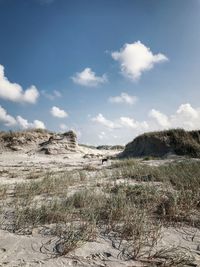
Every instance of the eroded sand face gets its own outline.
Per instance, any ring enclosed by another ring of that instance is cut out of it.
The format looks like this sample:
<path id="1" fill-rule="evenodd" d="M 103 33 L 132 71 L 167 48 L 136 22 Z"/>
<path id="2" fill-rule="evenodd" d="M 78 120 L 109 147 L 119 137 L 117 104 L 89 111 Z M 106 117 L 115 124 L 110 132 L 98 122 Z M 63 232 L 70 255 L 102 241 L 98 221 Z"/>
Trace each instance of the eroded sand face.
<path id="1" fill-rule="evenodd" d="M 119 250 L 119 243 L 110 236 L 105 236 L 99 232 L 97 239 L 83 244 L 65 256 L 59 256 L 55 253 L 54 248 L 58 238 L 49 234 L 48 229 L 51 229 L 51 224 L 44 227 L 37 227 L 31 231 L 20 233 L 13 233 L 5 229 L 0 231 L 0 266 L 81 266 L 92 266 L 96 267 L 99 266 L 118 267 L 125 266 L 129 267 L 140 266 L 157 266 L 143 261 L 125 260 Z M 85 169 L 86 173 L 89 168 L 87 179 L 79 180 L 68 187 L 67 195 L 72 195 L 79 190 L 88 189 L 94 190 L 95 187 L 101 184 L 124 183 L 128 183 L 121 178 L 114 181 L 109 175 L 109 169 L 107 169 L 107 177 L 96 178 L 99 171 L 110 166 L 113 160 L 110 160 L 103 165 L 101 159 L 109 156 L 113 156 L 119 152 L 115 151 L 100 150 L 83 148 L 81 152 L 54 156 L 35 153 L 13 152 L 7 152 L 0 154 L 0 184 L 8 186 L 7 192 L 8 196 L 8 204 L 12 202 L 12 193 L 16 184 L 25 183 L 41 179 L 46 173 L 51 172 L 59 174 L 68 171 Z M 162 228 L 162 240 L 159 241 L 159 248 L 165 247 L 169 248 L 178 247 L 183 247 L 189 251 L 194 258 L 195 266 L 200 266 L 200 232 L 197 228 L 185 227 L 176 228 L 170 227 L 168 228 Z M 133 184 L 138 184 L 139 182 L 133 181 L 129 182 Z M 155 186 L 160 186 L 159 184 L 148 182 Z M 44 196 L 41 201 L 47 201 Z M 159 164 L 159 160 L 154 163 Z M 160 164 L 164 164 L 161 160 Z"/>

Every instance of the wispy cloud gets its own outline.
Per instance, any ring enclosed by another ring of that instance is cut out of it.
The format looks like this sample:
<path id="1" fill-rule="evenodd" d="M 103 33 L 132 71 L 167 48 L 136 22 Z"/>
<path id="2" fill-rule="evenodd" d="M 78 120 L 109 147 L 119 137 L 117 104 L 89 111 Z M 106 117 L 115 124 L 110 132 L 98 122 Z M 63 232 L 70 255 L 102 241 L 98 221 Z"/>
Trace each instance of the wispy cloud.
<path id="1" fill-rule="evenodd" d="M 77 72 L 72 78 L 73 82 L 80 85 L 85 86 L 91 87 L 95 87 L 106 82 L 107 80 L 107 78 L 105 74 L 101 75 L 103 76 L 98 76 L 90 69 L 92 68 L 86 68 L 81 72 Z"/>
<path id="2" fill-rule="evenodd" d="M 109 102 L 119 104 L 123 103 L 126 104 L 132 105 L 136 103 L 138 99 L 136 96 L 132 96 L 127 94 L 128 93 L 123 92 L 118 96 L 110 97 L 109 100 Z"/>
<path id="3" fill-rule="evenodd" d="M 130 44 L 126 43 L 120 50 L 121 51 L 116 51 L 111 53 L 112 58 L 120 63 L 120 66 L 122 74 L 130 78 L 134 81 L 139 79 L 144 71 L 146 71 L 152 69 L 156 63 L 159 63 L 167 61 L 169 59 L 163 54 L 159 53 L 154 55 L 151 51 L 150 48 L 147 47 L 139 41 Z"/>
<path id="4" fill-rule="evenodd" d="M 51 93 L 47 92 L 46 90 L 42 90 L 41 92 L 43 96 L 44 96 L 50 100 L 54 100 L 56 98 L 60 98 L 62 96 L 61 92 L 60 92 L 57 90 L 55 90 Z"/>

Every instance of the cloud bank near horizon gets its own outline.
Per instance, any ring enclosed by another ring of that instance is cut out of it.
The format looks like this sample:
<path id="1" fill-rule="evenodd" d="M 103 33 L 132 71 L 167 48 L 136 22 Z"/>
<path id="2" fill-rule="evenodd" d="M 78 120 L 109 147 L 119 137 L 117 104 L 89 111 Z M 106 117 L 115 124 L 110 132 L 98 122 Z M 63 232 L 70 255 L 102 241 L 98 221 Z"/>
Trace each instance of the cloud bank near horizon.
<path id="1" fill-rule="evenodd" d="M 90 118 L 89 125 L 89 128 L 92 127 L 96 129 L 92 134 L 97 136 L 98 140 L 102 142 L 111 142 L 120 143 L 122 139 L 128 142 L 141 133 L 153 131 L 166 130 L 172 128 L 182 128 L 186 130 L 195 130 L 200 129 L 200 107 L 196 108 L 192 107 L 191 103 L 186 103 L 180 105 L 174 113 L 170 115 L 165 114 L 160 111 L 155 109 L 151 109 L 147 114 L 146 119 L 141 121 L 129 116 L 121 116 L 113 120 L 106 117 L 101 113 L 100 113 L 95 116 Z M 8 128 L 18 128 L 23 129 L 36 128 L 40 128 L 45 129 L 46 125 L 39 118 L 31 122 L 19 115 L 15 117 L 9 114 L 6 109 L 0 106 L 0 123 L 4 124 Z M 67 117 L 65 111 L 60 109 L 57 107 L 55 115 L 58 119 Z M 63 131 L 70 129 L 70 126 L 68 126 L 64 123 L 60 123 L 58 127 Z M 80 133 L 84 134 L 84 128 Z M 85 124 L 85 130 L 88 126 L 88 123 L 86 126 Z M 77 127 L 78 131 L 80 131 Z"/>

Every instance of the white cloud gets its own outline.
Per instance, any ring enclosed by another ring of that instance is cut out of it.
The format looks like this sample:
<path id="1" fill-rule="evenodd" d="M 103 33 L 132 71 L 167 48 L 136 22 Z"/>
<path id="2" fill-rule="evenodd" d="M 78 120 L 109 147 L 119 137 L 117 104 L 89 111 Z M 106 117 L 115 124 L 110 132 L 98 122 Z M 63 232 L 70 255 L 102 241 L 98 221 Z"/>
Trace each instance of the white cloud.
<path id="1" fill-rule="evenodd" d="M 94 87 L 101 84 L 105 83 L 107 80 L 107 78 L 105 74 L 104 74 L 101 76 L 96 76 L 95 72 L 92 71 L 91 68 L 85 68 L 81 73 L 77 72 L 72 78 L 73 82 L 80 85 L 85 86 Z"/>
<path id="2" fill-rule="evenodd" d="M 46 127 L 44 123 L 42 121 L 38 120 L 34 120 L 33 124 L 33 128 L 45 129 Z"/>
<path id="3" fill-rule="evenodd" d="M 192 107 L 189 103 L 185 104 L 180 105 L 180 106 L 177 111 L 177 114 L 180 116 L 184 117 L 186 119 L 197 119 L 199 115 L 199 114 L 198 110 L 196 110 L 193 108 Z"/>
<path id="4" fill-rule="evenodd" d="M 96 122 L 108 128 L 113 129 L 118 127 L 115 123 L 110 120 L 106 119 L 100 112 L 96 117 L 92 118 L 92 121 Z"/>
<path id="5" fill-rule="evenodd" d="M 15 118 L 7 113 L 7 112 L 1 105 L 0 107 L 0 123 L 3 123 L 5 126 L 10 127 L 19 127 L 23 129 L 34 128 L 40 128 L 44 129 L 46 128 L 43 122 L 39 120 L 34 120 L 34 122 L 33 123 L 29 123 L 27 120 L 20 116 L 18 116 Z"/>
<path id="6" fill-rule="evenodd" d="M 180 105 L 175 114 L 170 117 L 170 119 L 172 127 L 181 127 L 185 129 L 191 130 L 198 129 L 200 128 L 200 108 L 196 108 L 196 109 L 191 106 L 191 104 L 188 103 Z"/>
<path id="7" fill-rule="evenodd" d="M 98 143 L 105 144 L 125 144 L 133 139 L 133 137 L 146 131 L 149 131 L 150 127 L 147 121 L 138 121 L 130 117 L 120 116 L 122 117 L 117 118 L 112 121 L 111 120 L 106 118 L 100 113 L 95 117 L 90 120 L 93 122 L 95 122 L 95 125 L 90 125 L 89 131 L 87 128 L 87 133 L 90 137 L 88 138 L 88 142 L 91 142 L 91 140 L 95 140 L 96 144 L 100 144 Z"/>
<path id="8" fill-rule="evenodd" d="M 4 72 L 4 68 L 1 64 L 0 66 L 0 98 L 11 101 L 16 102 L 24 102 L 33 104 L 36 103 L 37 100 L 39 96 L 39 93 L 36 87 L 32 85 L 27 89 L 24 92 L 23 89 L 19 84 L 10 82 L 5 76 Z"/>
<path id="9" fill-rule="evenodd" d="M 92 122 L 93 121 L 102 125 L 109 129 L 124 129 L 124 127 L 129 128 L 141 130 L 147 130 L 148 128 L 149 127 L 147 122 L 145 121 L 139 122 L 133 119 L 134 118 L 126 117 L 120 117 L 120 118 L 113 121 L 106 119 L 100 112 L 96 117 L 92 118 Z"/>
<path id="10" fill-rule="evenodd" d="M 24 129 L 28 129 L 30 126 L 30 124 L 27 120 L 20 116 L 17 116 L 17 121 L 20 127 Z"/>
<path id="11" fill-rule="evenodd" d="M 25 102 L 33 104 L 36 103 L 38 96 L 39 98 L 39 93 L 36 87 L 34 86 L 32 86 L 26 90 L 22 96 L 22 102 Z"/>
<path id="12" fill-rule="evenodd" d="M 139 122 L 133 119 L 134 118 L 126 117 L 120 117 L 120 123 L 122 126 L 138 130 L 148 130 L 149 126 L 147 122 L 145 121 Z"/>
<path id="13" fill-rule="evenodd" d="M 1 106 L 0 107 L 0 122 L 1 122 L 7 126 L 13 126 L 17 124 L 16 120 L 15 119 L 15 118 L 8 114 L 6 110 Z"/>
<path id="14" fill-rule="evenodd" d="M 149 116 L 154 119 L 157 124 L 154 124 L 154 128 L 153 130 L 156 128 L 158 130 L 173 128 L 182 128 L 186 130 L 195 130 L 200 128 L 200 108 L 194 108 L 188 103 L 179 106 L 177 110 L 174 114 L 168 116 L 164 114 L 159 111 L 155 110 L 154 109 L 150 111 Z"/>
<path id="15" fill-rule="evenodd" d="M 107 130 L 111 131 L 112 134 L 117 134 L 118 138 L 124 140 L 129 141 L 136 136 L 141 133 L 149 131 L 162 130 L 173 128 L 182 128 L 186 130 L 195 130 L 200 129 L 200 108 L 194 108 L 188 103 L 179 106 L 173 115 L 167 115 L 155 109 L 150 110 L 148 114 L 149 119 L 145 120 L 138 121 L 131 117 L 123 116 L 119 117 L 112 121 L 106 118 L 100 113 L 95 117 L 90 120 L 99 124 L 99 126 L 97 129 L 101 134 L 97 133 L 99 139 L 104 139 L 105 136 L 107 137 L 106 140 L 112 142 L 112 138 L 110 134 L 108 134 Z M 105 135 L 100 132 L 105 132 Z M 103 126 L 104 128 L 99 127 Z M 127 138 L 130 137 L 130 140 Z"/>
<path id="16" fill-rule="evenodd" d="M 126 43 L 120 50 L 121 51 L 116 51 L 111 54 L 112 58 L 120 63 L 121 70 L 123 74 L 123 75 L 127 76 L 133 80 L 136 80 L 140 78 L 141 74 L 145 71 L 152 69 L 156 63 L 167 61 L 169 59 L 163 54 L 159 53 L 154 55 L 151 51 L 150 48 L 147 47 L 139 41 L 130 44 Z"/>
<path id="17" fill-rule="evenodd" d="M 182 128 L 186 130 L 200 130 L 200 107 L 194 107 L 189 103 L 179 105 L 176 110 L 170 114 L 166 114 L 161 111 L 154 109 L 150 110 L 146 115 L 146 119 L 145 117 L 144 120 L 138 120 L 130 116 L 120 116 L 111 120 L 103 115 L 102 112 L 95 117 L 89 119 L 93 122 L 87 125 L 87 129 L 83 129 L 84 134 L 83 138 L 86 138 L 86 142 L 96 144 L 125 144 L 129 142 L 134 138 L 140 134 L 146 132 L 164 130 L 172 128 Z M 115 135 L 118 138 L 114 138 Z"/>
<path id="18" fill-rule="evenodd" d="M 120 96 L 111 97 L 109 98 L 109 102 L 114 103 L 123 103 L 131 105 L 135 104 L 138 99 L 136 96 L 131 96 L 124 92 L 122 92 Z"/>
<path id="19" fill-rule="evenodd" d="M 155 119 L 159 126 L 160 125 L 161 127 L 168 128 L 170 127 L 170 122 L 167 116 L 159 111 L 154 109 L 152 109 L 149 113 L 149 115 L 150 117 Z"/>
<path id="20" fill-rule="evenodd" d="M 52 115 L 52 116 L 60 118 L 64 118 L 68 116 L 67 112 L 59 108 L 60 107 L 53 106 L 50 111 L 50 112 Z"/>
<path id="21" fill-rule="evenodd" d="M 43 90 L 41 91 L 42 95 L 43 95 L 47 98 L 51 100 L 54 100 L 55 98 L 59 98 L 63 95 L 57 90 L 55 90 L 51 93 L 49 93 L 45 90 Z"/>
<path id="22" fill-rule="evenodd" d="M 29 121 L 20 116 L 16 116 L 18 117 L 16 118 L 19 126 L 20 126 L 20 128 L 24 129 L 35 128 L 44 129 L 46 128 L 44 123 L 42 121 L 38 120 L 34 120 L 33 123 L 27 122 Z"/>

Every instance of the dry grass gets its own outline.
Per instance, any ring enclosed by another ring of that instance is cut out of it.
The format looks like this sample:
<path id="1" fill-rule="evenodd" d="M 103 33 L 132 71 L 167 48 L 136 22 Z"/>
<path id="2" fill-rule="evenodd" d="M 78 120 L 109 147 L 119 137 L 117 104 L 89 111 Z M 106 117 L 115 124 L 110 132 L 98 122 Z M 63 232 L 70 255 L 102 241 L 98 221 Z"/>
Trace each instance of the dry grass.
<path id="1" fill-rule="evenodd" d="M 33 181 L 31 180 L 27 183 L 16 185 L 13 203 L 10 204 L 13 209 L 12 222 L 12 230 L 15 232 L 23 232 L 23 229 L 32 229 L 39 226 L 64 224 L 63 230 L 58 229 L 51 233 L 59 238 L 55 246 L 56 255 L 65 255 L 85 242 L 94 239 L 99 232 L 112 238 L 115 245 L 121 257 L 127 259 L 134 259 L 159 260 L 163 265 L 159 266 L 183 266 L 190 259 L 174 248 L 171 250 L 157 250 L 157 244 L 162 237 L 161 232 L 163 225 L 179 222 L 200 227 L 199 219 L 200 183 L 200 163 L 197 161 L 185 161 L 177 163 L 172 163 L 157 167 L 150 166 L 135 160 L 125 160 L 123 161 L 117 161 L 112 165 L 110 169 L 105 169 L 95 174 L 94 180 L 104 176 L 111 176 L 110 183 L 103 183 L 96 187 L 86 190 L 82 188 L 70 196 L 68 194 L 72 186 L 74 186 L 86 183 L 91 173 L 85 170 L 68 172 L 56 174 L 48 173 L 44 178 Z M 113 183 L 113 179 L 120 178 L 124 178 L 125 183 L 121 184 Z M 0 195 L 5 196 L 6 190 L 0 188 Z M 155 181 L 160 183 L 158 187 L 155 186 Z M 45 202 L 41 200 L 40 196 L 44 196 Z M 135 180 L 137 184 L 131 184 Z M 196 222 L 193 218 L 197 218 Z"/>
<path id="2" fill-rule="evenodd" d="M 183 162 L 156 167 L 151 167 L 132 160 L 116 162 L 112 171 L 114 178 L 134 179 L 138 182 L 143 182 L 142 184 L 132 186 L 128 184 L 112 186 L 98 189 L 103 191 L 96 194 L 89 191 L 75 193 L 72 197 L 66 198 L 69 186 L 74 185 L 78 182 L 84 183 L 87 179 L 87 174 L 86 170 L 75 173 L 77 174 L 69 173 L 60 175 L 60 177 L 55 177 L 49 173 L 45 178 L 40 181 L 36 181 L 25 184 L 16 185 L 15 195 L 18 200 L 27 199 L 24 203 L 30 204 L 34 197 L 43 195 L 50 196 L 60 196 L 61 200 L 65 197 L 66 206 L 70 206 L 76 209 L 81 208 L 81 214 L 91 213 L 95 217 L 97 221 L 101 221 L 101 215 L 96 211 L 101 210 L 108 221 L 115 217 L 115 213 L 119 214 L 117 220 L 124 216 L 125 210 L 129 210 L 128 203 L 134 204 L 141 209 L 145 207 L 149 214 L 155 215 L 159 218 L 169 221 L 190 221 L 191 214 L 198 214 L 199 210 L 200 192 L 199 193 L 200 183 L 200 163 L 195 161 L 187 162 Z M 161 182 L 161 186 L 157 188 L 149 183 L 156 182 Z M 75 174 L 78 179 L 74 181 Z M 106 172 L 102 173 L 106 176 Z"/>
<path id="3" fill-rule="evenodd" d="M 58 174 L 56 173 L 44 173 L 42 179 L 39 180 L 38 173 L 31 173 L 31 177 L 37 178 L 38 180 L 28 182 L 30 183 L 25 183 L 17 184 L 15 190 L 16 197 L 30 198 L 31 199 L 35 196 L 45 194 L 49 196 L 52 195 L 61 195 L 66 193 L 66 191 L 70 185 L 74 185 L 80 178 L 79 179 L 76 172 L 75 176 L 78 178 L 76 180 L 73 172 L 63 172 Z M 28 176 L 30 180 L 32 179 Z"/>
<path id="4" fill-rule="evenodd" d="M 1 185 L 0 188 L 0 198 L 1 200 L 5 200 L 7 196 L 7 194 L 8 186 L 6 185 Z M 3 204 L 2 202 L 1 204 Z"/>
<path id="5" fill-rule="evenodd" d="M 199 224 L 200 202 L 200 162 L 193 160 L 186 160 L 179 162 L 162 165 L 157 167 L 149 166 L 133 160 L 124 160 L 117 164 L 117 169 L 113 171 L 115 178 L 132 179 L 138 182 L 146 182 L 146 186 L 150 183 L 159 182 L 161 188 L 152 194 L 152 190 L 149 186 L 139 192 L 138 187 L 136 192 L 128 193 L 134 197 L 137 202 L 142 200 L 144 203 L 146 201 L 151 207 L 155 207 L 157 204 L 157 214 L 168 221 L 187 222 L 194 225 Z"/>

